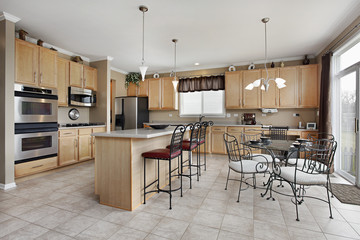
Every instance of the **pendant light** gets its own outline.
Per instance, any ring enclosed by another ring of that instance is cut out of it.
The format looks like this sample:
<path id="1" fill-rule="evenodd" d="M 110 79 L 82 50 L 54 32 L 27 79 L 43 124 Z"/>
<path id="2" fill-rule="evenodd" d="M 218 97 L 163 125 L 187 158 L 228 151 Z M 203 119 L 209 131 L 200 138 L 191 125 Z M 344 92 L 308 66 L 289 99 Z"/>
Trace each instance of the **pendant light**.
<path id="1" fill-rule="evenodd" d="M 140 6 L 139 9 L 143 14 L 143 20 L 142 37 L 142 57 L 141 66 L 139 66 L 140 72 L 141 72 L 142 80 L 143 82 L 145 79 L 145 75 L 148 68 L 149 67 L 143 64 L 145 63 L 144 56 L 144 37 L 145 19 L 145 12 L 149 11 L 147 10 L 149 9 L 145 6 Z"/>
<path id="2" fill-rule="evenodd" d="M 275 81 L 276 85 L 279 89 L 286 87 L 285 83 L 286 81 L 285 80 L 281 78 L 277 78 L 273 79 L 274 78 L 269 79 L 269 76 L 267 66 L 266 67 L 267 61 L 267 31 L 266 24 L 269 22 L 270 18 L 263 18 L 261 21 L 264 23 L 265 27 L 265 64 L 264 62 L 266 74 L 266 78 L 261 78 L 256 80 L 252 83 L 248 84 L 245 89 L 247 90 L 251 90 L 255 87 L 259 87 L 261 84 L 261 90 L 268 91 L 270 81 Z"/>
<path id="3" fill-rule="evenodd" d="M 177 91 L 177 87 L 179 82 L 177 79 L 176 74 L 176 45 L 178 41 L 178 39 L 172 39 L 172 41 L 174 44 L 174 69 L 173 73 L 174 79 L 172 82 L 174 87 L 174 90 Z"/>

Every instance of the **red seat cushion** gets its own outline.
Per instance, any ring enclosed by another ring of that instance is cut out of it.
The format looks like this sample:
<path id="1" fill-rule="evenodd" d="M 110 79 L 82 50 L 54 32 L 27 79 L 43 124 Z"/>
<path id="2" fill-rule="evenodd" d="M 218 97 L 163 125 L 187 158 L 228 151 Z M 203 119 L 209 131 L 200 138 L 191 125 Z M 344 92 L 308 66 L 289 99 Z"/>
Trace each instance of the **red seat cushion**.
<path id="1" fill-rule="evenodd" d="M 182 149 L 186 151 L 189 151 L 190 149 L 190 141 L 186 142 L 183 141 L 183 144 Z M 191 150 L 195 149 L 197 146 L 196 142 L 195 144 L 194 142 L 191 147 Z M 170 145 L 169 145 L 165 148 L 170 149 Z"/>
<path id="2" fill-rule="evenodd" d="M 170 157 L 170 149 L 156 149 L 151 151 L 143 153 L 142 152 L 142 157 L 146 158 L 161 159 L 169 159 Z M 171 154 L 171 158 L 173 158 L 179 156 L 181 153 L 181 151 L 178 151 Z"/>
<path id="3" fill-rule="evenodd" d="M 203 144 L 205 141 L 205 139 L 202 139 L 199 143 L 199 144 Z"/>

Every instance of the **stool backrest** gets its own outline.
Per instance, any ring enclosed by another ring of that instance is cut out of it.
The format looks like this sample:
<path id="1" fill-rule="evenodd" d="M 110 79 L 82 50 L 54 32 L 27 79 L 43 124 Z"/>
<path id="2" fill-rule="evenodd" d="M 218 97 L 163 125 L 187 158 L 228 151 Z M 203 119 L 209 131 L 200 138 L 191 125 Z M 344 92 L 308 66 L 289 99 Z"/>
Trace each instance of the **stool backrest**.
<path id="1" fill-rule="evenodd" d="M 189 127 L 191 131 L 190 134 L 190 149 L 198 143 L 199 134 L 201 127 L 201 123 L 199 122 L 197 122 L 193 124 L 190 124 L 186 127 Z"/>
<path id="2" fill-rule="evenodd" d="M 276 140 L 287 140 L 287 132 L 289 128 L 290 127 L 270 127 L 269 130 L 269 134 L 271 139 Z"/>
<path id="3" fill-rule="evenodd" d="M 170 146 L 170 156 L 179 155 L 182 153 L 183 137 L 186 130 L 186 127 L 183 125 L 178 125 L 175 129 L 172 135 Z"/>
<path id="4" fill-rule="evenodd" d="M 199 134 L 199 142 L 201 143 L 205 142 L 206 138 L 206 133 L 207 127 L 212 126 L 213 124 L 213 122 L 211 121 L 203 121 L 205 122 L 201 122 L 201 126 Z"/>

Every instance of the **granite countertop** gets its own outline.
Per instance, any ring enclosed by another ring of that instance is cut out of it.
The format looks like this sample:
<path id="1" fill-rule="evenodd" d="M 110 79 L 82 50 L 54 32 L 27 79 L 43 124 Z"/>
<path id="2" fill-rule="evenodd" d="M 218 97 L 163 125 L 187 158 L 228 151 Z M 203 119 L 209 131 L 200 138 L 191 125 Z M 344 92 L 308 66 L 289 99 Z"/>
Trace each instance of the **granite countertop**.
<path id="1" fill-rule="evenodd" d="M 165 129 L 156 129 L 146 128 L 136 129 L 122 130 L 107 132 L 99 133 L 95 133 L 91 134 L 92 136 L 99 137 L 105 137 L 126 138 L 153 138 L 172 134 L 174 130 L 174 127 L 169 127 Z"/>
<path id="2" fill-rule="evenodd" d="M 106 127 L 106 125 L 95 125 L 91 126 L 85 126 L 69 127 L 60 127 L 57 129 L 62 130 L 74 129 L 85 128 L 93 128 L 102 127 Z"/>

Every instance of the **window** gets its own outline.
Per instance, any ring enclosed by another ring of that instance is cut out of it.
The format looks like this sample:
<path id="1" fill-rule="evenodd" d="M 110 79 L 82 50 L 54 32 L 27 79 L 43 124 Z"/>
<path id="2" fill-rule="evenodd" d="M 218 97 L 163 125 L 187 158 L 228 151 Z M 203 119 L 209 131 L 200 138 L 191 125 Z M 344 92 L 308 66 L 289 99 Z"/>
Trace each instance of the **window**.
<path id="1" fill-rule="evenodd" d="M 210 91 L 192 92 L 180 93 L 180 116 L 197 116 L 201 115 L 208 116 L 225 116 L 225 91 L 220 90 L 218 91 Z"/>

